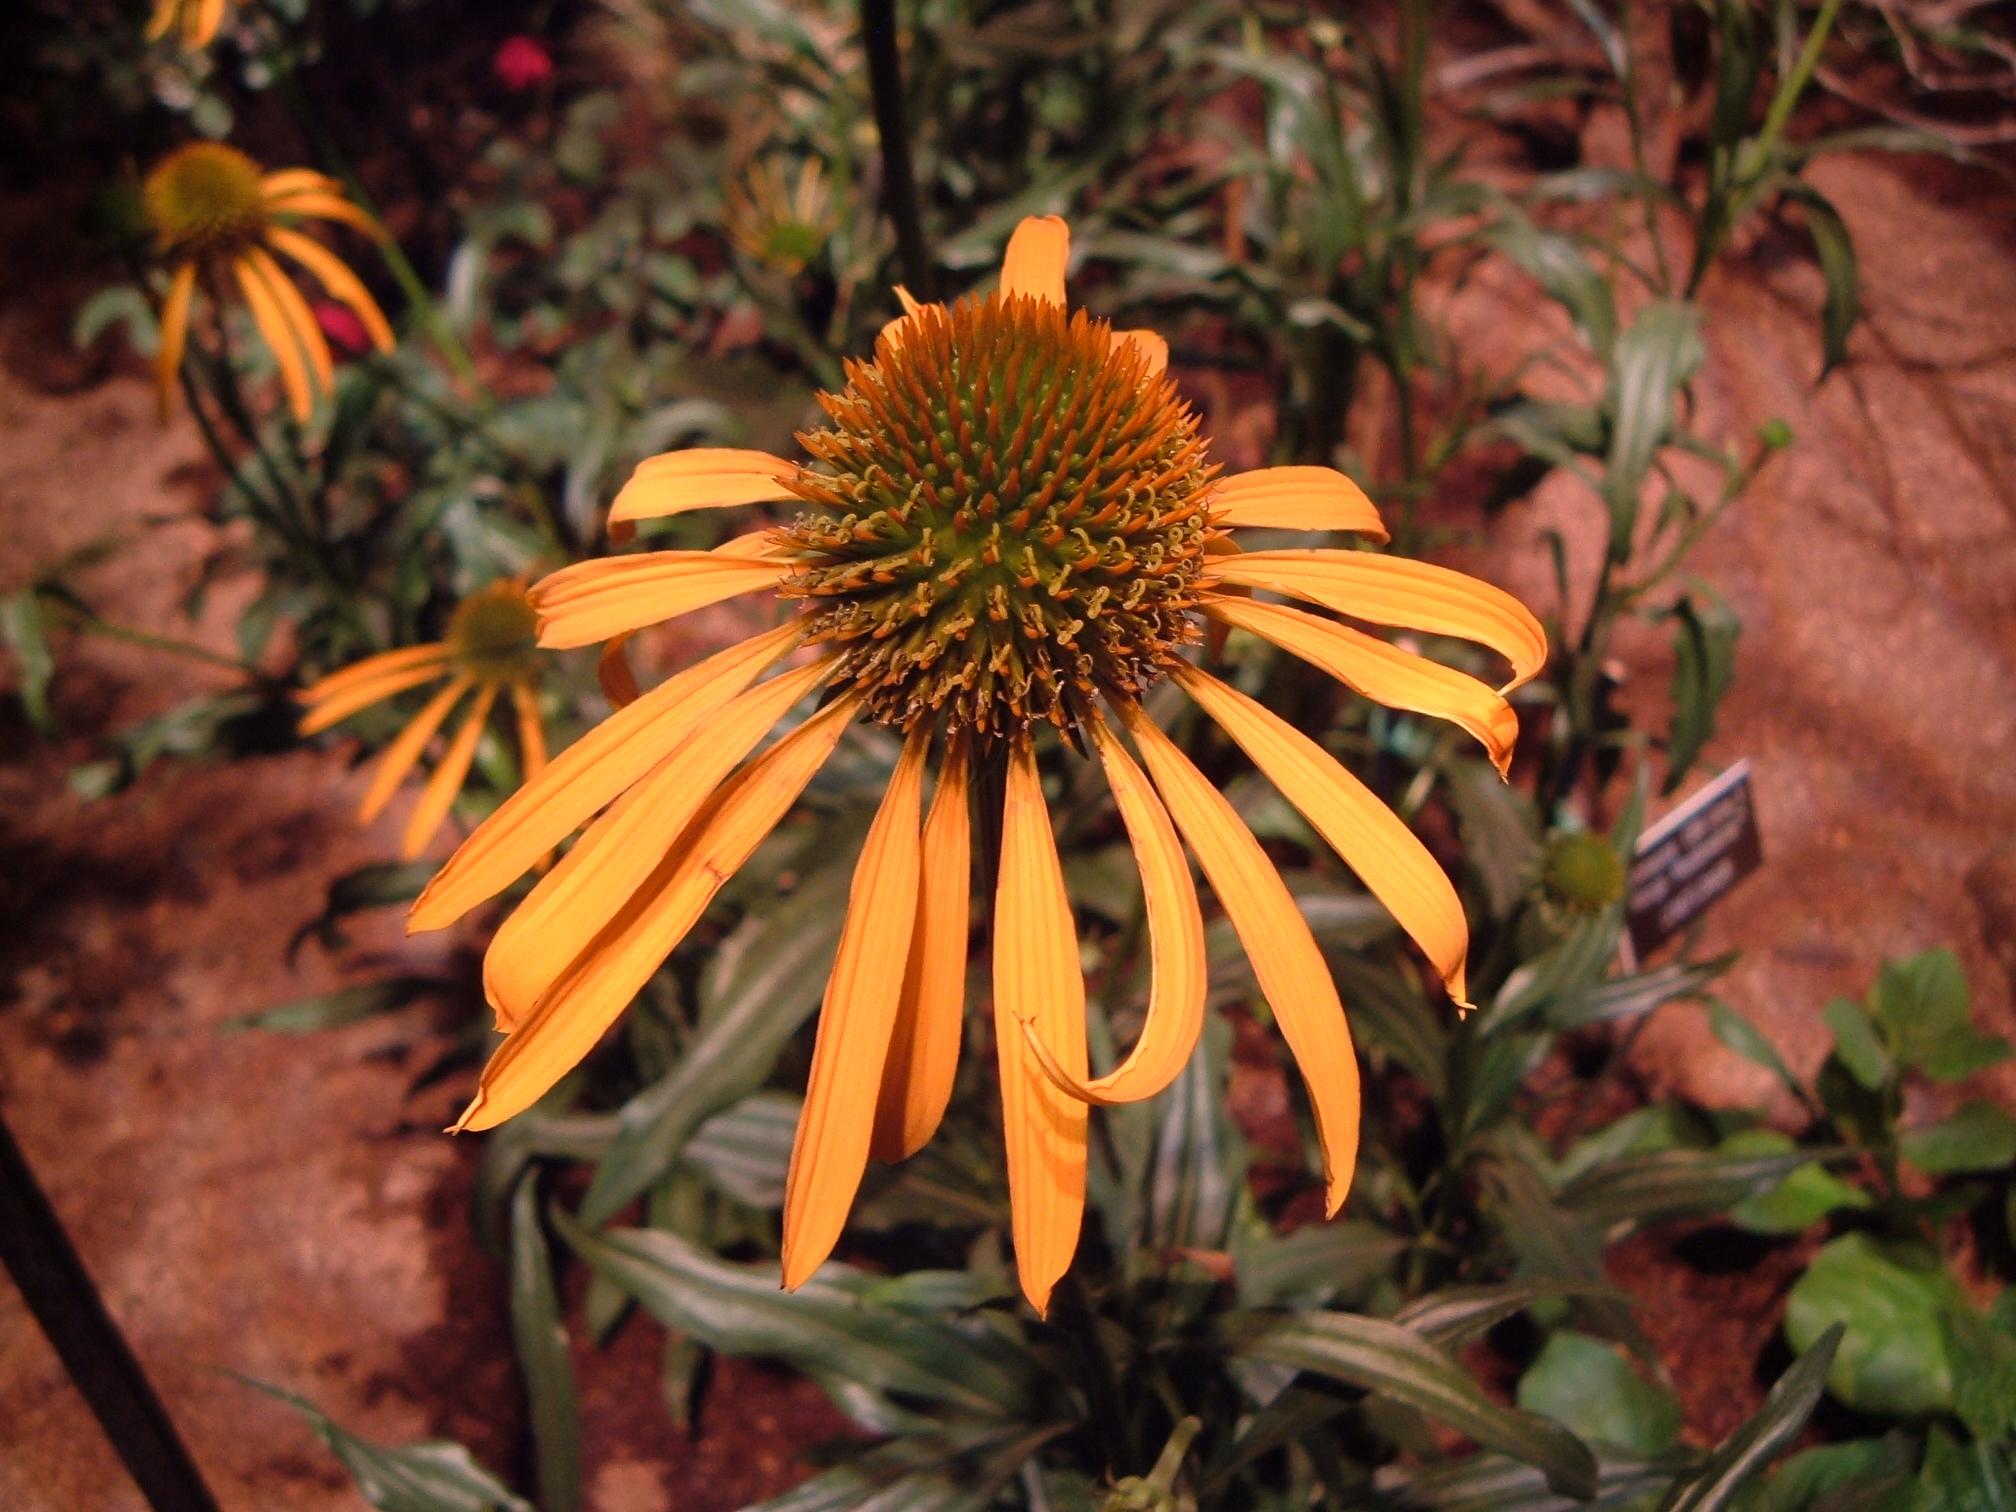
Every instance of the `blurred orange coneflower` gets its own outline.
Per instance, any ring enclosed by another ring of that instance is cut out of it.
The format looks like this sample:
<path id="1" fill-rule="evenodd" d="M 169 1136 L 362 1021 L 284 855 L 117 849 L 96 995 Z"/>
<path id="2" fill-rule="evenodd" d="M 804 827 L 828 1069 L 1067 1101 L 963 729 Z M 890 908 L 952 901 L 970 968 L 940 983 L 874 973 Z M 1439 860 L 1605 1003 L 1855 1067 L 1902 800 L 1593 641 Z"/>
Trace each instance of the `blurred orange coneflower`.
<path id="1" fill-rule="evenodd" d="M 466 779 L 497 694 L 508 688 L 515 713 L 523 779 L 532 780 L 546 767 L 547 751 L 538 698 L 539 659 L 534 611 L 522 582 L 505 581 L 477 591 L 457 606 L 444 640 L 376 654 L 323 678 L 298 696 L 309 707 L 299 726 L 301 735 L 314 735 L 375 704 L 430 682 L 448 680 L 383 752 L 358 815 L 367 824 L 379 815 L 463 697 L 474 692 L 471 705 L 426 784 L 404 830 L 400 854 L 408 860 L 420 855 L 437 831 Z"/>
<path id="2" fill-rule="evenodd" d="M 312 412 L 315 393 L 332 387 L 333 365 L 327 341 L 308 304 L 276 259 L 283 255 L 315 275 L 329 295 L 354 313 L 377 349 L 390 352 L 395 341 L 389 323 L 365 285 L 335 253 L 297 228 L 295 222 L 316 218 L 347 224 L 378 240 L 385 235 L 374 219 L 346 197 L 340 182 L 307 168 L 264 172 L 250 157 L 226 144 L 204 142 L 178 148 L 159 162 L 143 182 L 143 200 L 160 254 L 173 270 L 161 314 L 157 377 L 163 412 L 167 411 L 185 351 L 194 297 L 200 282 L 212 299 L 223 298 L 227 277 L 240 291 L 277 363 L 293 414 L 304 422 Z"/>

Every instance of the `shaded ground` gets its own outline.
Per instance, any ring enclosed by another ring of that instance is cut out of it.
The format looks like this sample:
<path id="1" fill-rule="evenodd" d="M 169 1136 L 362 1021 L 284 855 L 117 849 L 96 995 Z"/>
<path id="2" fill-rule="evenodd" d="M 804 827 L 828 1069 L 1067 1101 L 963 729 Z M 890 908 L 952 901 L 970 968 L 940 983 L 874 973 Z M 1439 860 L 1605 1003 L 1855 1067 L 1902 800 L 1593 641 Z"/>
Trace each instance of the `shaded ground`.
<path id="1" fill-rule="evenodd" d="M 359 787 L 335 756 L 298 752 L 217 768 L 164 765 L 120 797 L 84 806 L 62 784 L 96 731 L 164 707 L 221 674 L 146 651 L 96 642 L 65 647 L 58 707 L 72 738 L 47 747 L 8 727 L 13 760 L 0 773 L 7 928 L 0 949 L 0 1103 L 228 1507 L 355 1507 L 355 1495 L 288 1414 L 217 1373 L 226 1367 L 304 1392 L 349 1426 L 381 1440 L 452 1435 L 501 1469 L 523 1453 L 494 1263 L 473 1246 L 462 1209 L 473 1150 L 437 1134 L 461 1086 L 412 1087 L 445 1042 L 430 1008 L 305 1040 L 221 1032 L 235 1015 L 342 980 L 311 951 L 290 974 L 283 943 L 335 873 L 390 851 L 392 830 L 360 835 L 348 818 Z M 1697 560 L 1746 620 L 1740 675 L 1711 757 L 1755 759 L 1770 865 L 1710 926 L 1707 946 L 1745 949 L 1728 991 L 1802 1069 L 1823 1052 L 1818 1010 L 1829 993 L 1860 990 L 1881 958 L 1942 941 L 1961 950 L 1988 1020 L 2012 1027 L 2007 957 L 2016 789 L 2016 507 L 2006 484 L 2016 392 L 2016 272 L 2006 216 L 1960 171 L 1855 161 L 1822 171 L 1862 245 L 1871 318 L 1848 371 L 1813 394 L 1812 271 L 1764 248 L 1710 292 L 1716 351 L 1703 395 L 1711 425 L 1734 435 L 1782 415 L 1800 436 Z M 105 609 L 131 625 L 177 632 L 177 593 L 220 536 L 194 513 L 209 488 L 190 432 L 156 428 L 142 378 L 51 358 L 74 292 L 38 282 L 0 316 L 0 537 L 8 541 L 1 591 L 40 564 L 106 535 L 125 544 L 85 581 Z M 725 1510 L 790 1482 L 796 1452 L 838 1425 L 809 1385 L 747 1366 L 718 1370 L 697 1441 L 670 1429 L 658 1401 L 654 1335 L 634 1329 L 607 1352 L 581 1355 L 594 1508 Z M 0 1286 L 0 1506 L 34 1512 L 137 1504 L 12 1293 Z M 1675 1272 L 1663 1243 L 1642 1241 L 1619 1257 L 1617 1279 L 1642 1286 L 1698 1431 L 1718 1426 L 1789 1269 L 1733 1280 Z M 1692 1010 L 1669 1009 L 1637 1044 L 1641 1074 L 1718 1101 L 1758 1098 L 1759 1080 L 1705 1039 Z M 1520 506 L 1492 552 L 1494 577 L 1546 594 L 1530 541 L 1552 523 L 1587 561 L 1593 503 L 1562 483 Z M 1665 663 L 1654 646 L 1626 648 L 1633 696 L 1658 700 Z M 423 971 L 455 946 L 396 943 L 390 924 L 362 939 Z M 226 645 L 232 594 L 211 601 L 203 638 Z M 1703 1308 L 1733 1321 L 1707 1340 L 1679 1321 Z"/>

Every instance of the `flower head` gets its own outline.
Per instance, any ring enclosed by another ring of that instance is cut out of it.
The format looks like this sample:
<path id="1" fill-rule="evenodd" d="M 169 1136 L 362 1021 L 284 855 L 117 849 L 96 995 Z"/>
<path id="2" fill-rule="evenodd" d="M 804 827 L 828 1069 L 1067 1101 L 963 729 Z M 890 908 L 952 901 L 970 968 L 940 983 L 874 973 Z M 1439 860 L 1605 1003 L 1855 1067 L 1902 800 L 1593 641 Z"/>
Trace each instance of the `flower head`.
<path id="1" fill-rule="evenodd" d="M 490 714 L 500 692 L 508 689 L 516 719 L 522 776 L 529 782 L 546 767 L 547 752 L 538 699 L 539 658 L 534 611 L 522 583 L 504 580 L 476 592 L 457 605 L 445 639 L 374 655 L 324 678 L 299 694 L 307 708 L 299 733 L 311 736 L 387 699 L 431 683 L 443 684 L 383 752 L 358 814 L 361 823 L 376 820 L 465 696 L 470 698 L 468 709 L 426 784 L 404 830 L 400 854 L 409 861 L 424 851 L 447 815 L 468 774 Z"/>
<path id="2" fill-rule="evenodd" d="M 820 162 L 807 158 L 793 183 L 780 163 L 767 158 L 737 175 L 725 193 L 724 223 L 733 244 L 753 261 L 791 276 L 800 272 L 822 252 L 838 224 Z"/>
<path id="3" fill-rule="evenodd" d="M 148 175 L 141 193 L 158 252 L 173 271 L 161 314 L 157 377 L 163 411 L 167 411 L 185 352 L 193 301 L 200 283 L 212 298 L 220 298 L 227 283 L 238 288 L 278 365 L 292 412 L 303 421 L 312 413 L 314 394 L 332 387 L 334 366 L 326 336 L 308 303 L 277 261 L 283 255 L 315 276 L 329 296 L 353 316 L 373 345 L 383 352 L 393 348 L 392 330 L 375 300 L 356 274 L 326 246 L 298 230 L 299 221 L 318 219 L 345 223 L 377 239 L 384 234 L 373 219 L 346 197 L 339 182 L 305 168 L 266 173 L 250 157 L 225 144 L 202 141 L 170 152 Z"/>
<path id="4" fill-rule="evenodd" d="M 554 65 L 551 53 L 541 41 L 528 35 L 518 34 L 506 38 L 497 48 L 492 61 L 492 70 L 499 82 L 514 92 L 526 92 L 545 84 L 554 76 Z"/>
<path id="5" fill-rule="evenodd" d="M 1356 1163 L 1358 1071 L 1336 986 L 1291 894 L 1235 810 L 1143 709 L 1146 688 L 1167 678 L 1224 728 L 1399 919 L 1461 1004 L 1468 931 L 1454 889 L 1415 835 L 1316 742 L 1185 655 L 1211 625 L 1266 639 L 1382 703 L 1455 721 L 1507 767 L 1517 723 L 1501 692 L 1324 615 L 1250 597 L 1258 589 L 1372 623 L 1470 639 L 1506 655 L 1516 684 L 1538 672 L 1546 650 L 1538 623 L 1509 595 L 1451 570 L 1355 550 L 1240 550 L 1246 526 L 1386 535 L 1373 504 L 1343 475 L 1299 466 L 1221 477 L 1192 416 L 1167 381 L 1164 343 L 1064 309 L 1065 225 L 1042 217 L 1017 228 L 996 294 L 905 310 L 824 404 L 828 426 L 801 437 L 810 465 L 752 451 L 701 449 L 646 460 L 612 506 L 614 522 L 766 501 L 797 501 L 795 520 L 706 551 L 667 551 L 578 563 L 534 586 L 542 646 L 586 646 L 742 593 L 768 592 L 792 612 L 780 626 L 714 655 L 622 708 L 480 825 L 414 905 L 412 928 L 439 928 L 507 885 L 577 826 L 587 831 L 501 928 L 485 958 L 485 988 L 507 1034 L 458 1128 L 491 1127 L 530 1105 L 586 1053 L 786 811 L 856 716 L 899 730 L 903 748 L 861 854 L 821 1017 L 784 1203 L 784 1282 L 796 1287 L 831 1253 L 870 1156 L 900 1160 L 928 1141 L 949 1102 L 964 1019 L 973 807 L 998 791 L 999 871 L 993 902 L 993 1005 L 1014 1238 L 1025 1294 L 1041 1310 L 1076 1246 L 1084 1199 L 1088 1106 L 1152 1097 L 1178 1075 L 1203 1025 L 1207 967 L 1193 857 L 1232 923 L 1306 1082 L 1323 1148 L 1329 1211 L 1342 1204 Z M 1041 786 L 1037 737 L 1048 729 L 1099 762 L 1141 869 L 1153 973 L 1140 1040 L 1114 1070 L 1090 1077 L 1076 929 Z M 819 709 L 750 760 L 775 723 L 817 690 Z M 800 646 L 812 660 L 763 676 Z"/>
<path id="6" fill-rule="evenodd" d="M 206 47 L 215 39 L 232 0 L 155 0 L 145 34 L 149 42 L 159 40 L 174 32 L 183 47 L 192 51 Z"/>

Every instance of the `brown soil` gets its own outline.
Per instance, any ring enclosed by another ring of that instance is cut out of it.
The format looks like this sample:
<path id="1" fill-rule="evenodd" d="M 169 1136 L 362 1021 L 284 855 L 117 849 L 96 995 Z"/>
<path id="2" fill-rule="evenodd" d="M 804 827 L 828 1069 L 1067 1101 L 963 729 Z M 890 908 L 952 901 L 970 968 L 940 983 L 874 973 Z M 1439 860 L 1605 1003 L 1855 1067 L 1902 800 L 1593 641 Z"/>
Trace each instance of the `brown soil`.
<path id="1" fill-rule="evenodd" d="M 437 1134 L 460 1086 L 414 1087 L 444 1046 L 455 1005 L 439 1005 L 304 1039 L 222 1031 L 240 1013 L 379 973 L 375 952 L 428 971 L 458 945 L 402 942 L 391 919 L 359 929 L 359 955 L 286 964 L 285 936 L 316 910 L 330 876 L 388 852 L 392 831 L 358 832 L 348 817 L 360 786 L 336 754 L 299 751 L 220 767 L 163 763 L 127 794 L 84 805 L 63 784 L 98 733 L 214 685 L 221 674 L 149 651 L 96 641 L 65 644 L 57 702 L 67 737 L 41 745 L 13 724 L 0 789 L 7 850 L 0 974 L 0 1103 L 226 1507 L 352 1508 L 356 1495 L 289 1413 L 218 1373 L 227 1367 L 307 1394 L 347 1426 L 380 1440 L 456 1436 L 495 1468 L 517 1468 L 524 1451 L 495 1263 L 474 1246 L 463 1211 L 474 1150 Z M 1824 1052 L 1818 1009 L 1832 992 L 1859 991 L 1883 957 L 1942 942 L 1962 951 L 1986 1021 L 2010 1030 L 2011 835 L 2016 833 L 2016 527 L 2007 418 L 2016 412 L 2016 279 L 2004 190 L 1963 171 L 1858 159 L 1826 165 L 1818 177 L 1857 233 L 1871 314 L 1848 369 L 1815 393 L 1812 270 L 1763 241 L 1709 292 L 1715 352 L 1701 402 L 1712 429 L 1736 437 L 1779 415 L 1799 435 L 1696 562 L 1745 617 L 1741 672 L 1711 758 L 1753 757 L 1770 862 L 1710 923 L 1704 948 L 1745 950 L 1727 991 L 1804 1070 Z M 133 626 L 180 634 L 177 600 L 202 558 L 229 542 L 198 513 L 213 484 L 187 426 L 156 427 L 145 381 L 131 365 L 56 356 L 77 289 L 50 280 L 47 253 L 5 272 L 12 300 L 0 320 L 0 532 L 8 544 L 0 591 L 87 542 L 110 538 L 121 548 L 82 581 L 106 612 Z M 594 1508 L 733 1508 L 792 1480 L 801 1450 L 843 1429 L 815 1388 L 756 1366 L 719 1366 L 692 1437 L 670 1426 L 659 1404 L 657 1331 L 632 1323 L 603 1351 L 579 1350 Z M 1720 1272 L 1648 1238 L 1620 1250 L 1612 1274 L 1637 1294 L 1701 1434 L 1738 1417 L 1794 1252 Z M 138 1504 L 12 1291 L 0 1286 L 0 1506 L 32 1512 Z M 1644 1079 L 1719 1102 L 1762 1102 L 1763 1078 L 1707 1039 L 1695 1010 L 1676 1006 L 1658 1016 L 1633 1053 Z M 1537 532 L 1562 528 L 1580 570 L 1595 544 L 1593 501 L 1563 480 L 1516 508 L 1492 549 L 1493 575 L 1547 599 Z M 1650 641 L 1623 650 L 1631 697 L 1658 703 L 1664 652 Z M 220 648 L 247 583 L 212 594 L 197 638 Z M 1480 349 L 1517 289 L 1482 286 L 1468 294 Z"/>

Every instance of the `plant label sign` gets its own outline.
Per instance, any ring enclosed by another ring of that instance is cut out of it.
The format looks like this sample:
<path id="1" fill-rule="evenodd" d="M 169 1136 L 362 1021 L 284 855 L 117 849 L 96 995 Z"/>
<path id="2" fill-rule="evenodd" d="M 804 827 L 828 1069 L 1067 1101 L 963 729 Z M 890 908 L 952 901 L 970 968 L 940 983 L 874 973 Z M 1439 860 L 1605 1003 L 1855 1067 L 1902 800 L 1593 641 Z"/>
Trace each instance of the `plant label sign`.
<path id="1" fill-rule="evenodd" d="M 1750 762 L 1740 761 L 1643 834 L 1634 852 L 1627 883 L 1627 937 L 1631 956 L 1641 960 L 1669 941 L 1762 864 L 1761 840 L 1752 795 Z"/>

